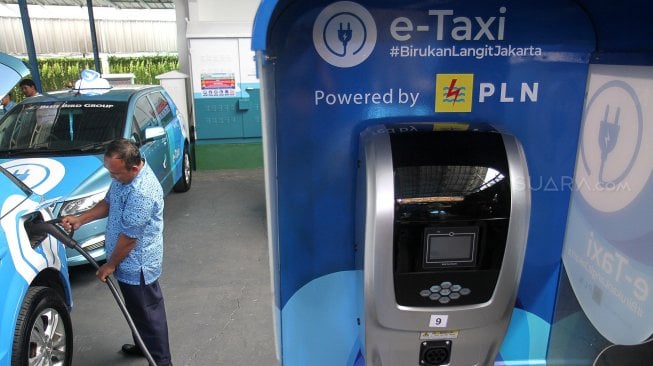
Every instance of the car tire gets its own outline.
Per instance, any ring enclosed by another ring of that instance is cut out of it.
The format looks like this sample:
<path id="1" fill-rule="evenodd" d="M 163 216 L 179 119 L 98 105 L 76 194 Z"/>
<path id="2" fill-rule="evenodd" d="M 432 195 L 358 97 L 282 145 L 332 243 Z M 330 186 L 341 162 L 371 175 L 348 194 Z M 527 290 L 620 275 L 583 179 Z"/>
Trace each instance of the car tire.
<path id="1" fill-rule="evenodd" d="M 173 188 L 174 192 L 185 192 L 189 190 L 191 186 L 192 178 L 192 172 L 190 160 L 190 155 L 187 147 L 185 147 L 183 156 L 182 161 L 182 174 L 179 180 L 175 184 Z"/>
<path id="2" fill-rule="evenodd" d="M 49 364 L 68 366 L 72 364 L 73 344 L 73 331 L 72 324 L 68 309 L 64 301 L 54 289 L 47 287 L 30 287 L 21 306 L 16 325 L 12 350 L 12 366 L 42 365 L 51 365 Z"/>

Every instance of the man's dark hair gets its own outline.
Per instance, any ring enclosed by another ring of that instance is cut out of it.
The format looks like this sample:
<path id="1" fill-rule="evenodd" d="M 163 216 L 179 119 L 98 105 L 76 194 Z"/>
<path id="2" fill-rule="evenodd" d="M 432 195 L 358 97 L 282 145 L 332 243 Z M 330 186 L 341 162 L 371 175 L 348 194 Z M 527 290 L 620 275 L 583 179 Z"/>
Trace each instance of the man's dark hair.
<path id="1" fill-rule="evenodd" d="M 120 138 L 113 141 L 107 145 L 105 153 L 105 157 L 116 158 L 123 160 L 126 168 L 131 168 L 140 164 L 142 160 L 140 152 L 138 146 L 132 141 L 124 138 Z"/>
<path id="2" fill-rule="evenodd" d="M 31 79 L 24 79 L 20 81 L 19 86 L 20 87 L 25 86 L 36 87 L 36 86 L 35 82 Z"/>

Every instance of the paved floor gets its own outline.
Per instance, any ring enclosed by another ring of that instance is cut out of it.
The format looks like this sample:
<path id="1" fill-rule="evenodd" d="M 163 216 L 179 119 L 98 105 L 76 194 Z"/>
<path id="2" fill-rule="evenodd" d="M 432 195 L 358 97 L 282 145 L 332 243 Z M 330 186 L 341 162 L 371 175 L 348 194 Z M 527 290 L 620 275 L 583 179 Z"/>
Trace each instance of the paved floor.
<path id="1" fill-rule="evenodd" d="M 185 365 L 236 366 L 245 365 L 270 366 L 277 365 L 274 347 L 270 283 L 266 233 L 263 169 L 247 170 L 195 171 L 191 190 L 186 193 L 172 193 L 166 198 L 164 271 L 161 281 L 167 308 L 173 363 L 178 366 Z M 93 269 L 89 266 L 71 268 L 74 303 L 72 317 L 74 328 L 74 366 L 147 365 L 144 359 L 124 357 L 119 351 L 121 344 L 131 342 L 130 331 L 107 286 L 95 279 Z"/>

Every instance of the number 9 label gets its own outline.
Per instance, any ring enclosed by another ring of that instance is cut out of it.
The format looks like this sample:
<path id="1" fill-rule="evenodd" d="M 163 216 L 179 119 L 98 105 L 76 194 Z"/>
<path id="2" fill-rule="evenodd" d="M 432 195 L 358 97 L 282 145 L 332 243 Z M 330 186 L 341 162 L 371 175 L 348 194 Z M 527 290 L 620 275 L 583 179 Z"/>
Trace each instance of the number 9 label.
<path id="1" fill-rule="evenodd" d="M 429 327 L 434 328 L 443 328 L 447 327 L 448 315 L 437 315 L 433 314 L 435 315 L 431 315 L 429 325 Z"/>

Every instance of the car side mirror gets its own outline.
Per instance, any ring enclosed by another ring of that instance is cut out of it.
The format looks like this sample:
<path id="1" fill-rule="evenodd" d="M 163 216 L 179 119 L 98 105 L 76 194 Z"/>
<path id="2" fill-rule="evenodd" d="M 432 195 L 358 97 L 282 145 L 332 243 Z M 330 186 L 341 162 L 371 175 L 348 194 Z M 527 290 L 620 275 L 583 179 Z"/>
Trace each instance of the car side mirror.
<path id="1" fill-rule="evenodd" d="M 162 138 L 166 133 L 164 128 L 162 127 L 156 126 L 158 127 L 149 127 L 145 129 L 144 134 L 144 143 L 147 142 L 157 139 Z"/>

